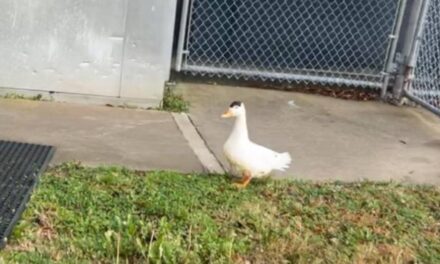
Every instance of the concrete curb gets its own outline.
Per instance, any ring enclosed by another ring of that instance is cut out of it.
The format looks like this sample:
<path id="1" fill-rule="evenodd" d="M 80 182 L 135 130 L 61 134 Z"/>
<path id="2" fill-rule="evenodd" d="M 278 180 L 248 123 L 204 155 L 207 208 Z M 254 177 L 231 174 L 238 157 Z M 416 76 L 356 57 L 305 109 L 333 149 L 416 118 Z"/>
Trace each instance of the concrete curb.
<path id="1" fill-rule="evenodd" d="M 171 113 L 178 127 L 187 141 L 204 168 L 206 170 L 210 173 L 224 174 L 225 172 L 224 170 L 216 158 L 206 145 L 205 142 L 195 127 L 192 123 L 188 115 L 184 113 Z"/>

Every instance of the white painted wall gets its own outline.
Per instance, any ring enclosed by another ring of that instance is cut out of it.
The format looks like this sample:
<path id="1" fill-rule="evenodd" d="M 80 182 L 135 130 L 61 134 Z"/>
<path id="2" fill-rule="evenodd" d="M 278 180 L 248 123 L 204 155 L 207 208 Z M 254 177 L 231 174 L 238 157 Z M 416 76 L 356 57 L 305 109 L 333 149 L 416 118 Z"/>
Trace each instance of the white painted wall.
<path id="1" fill-rule="evenodd" d="M 51 0 L 0 0 L 0 87 L 40 91 L 48 91 L 60 93 L 106 97 L 122 97 L 138 101 L 144 99 L 157 104 L 162 96 L 164 84 L 169 78 L 176 4 L 176 0 L 71 0 L 67 1 Z"/>

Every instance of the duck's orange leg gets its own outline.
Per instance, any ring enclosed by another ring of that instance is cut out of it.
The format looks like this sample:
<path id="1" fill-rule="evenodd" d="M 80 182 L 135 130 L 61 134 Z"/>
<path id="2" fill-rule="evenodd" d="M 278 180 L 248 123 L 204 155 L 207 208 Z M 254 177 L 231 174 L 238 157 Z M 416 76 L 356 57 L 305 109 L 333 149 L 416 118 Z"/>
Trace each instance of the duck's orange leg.
<path id="1" fill-rule="evenodd" d="M 252 178 L 251 173 L 248 171 L 243 171 L 242 176 L 242 178 L 241 182 L 237 183 L 235 183 L 235 186 L 239 188 L 244 188 L 248 185 Z"/>

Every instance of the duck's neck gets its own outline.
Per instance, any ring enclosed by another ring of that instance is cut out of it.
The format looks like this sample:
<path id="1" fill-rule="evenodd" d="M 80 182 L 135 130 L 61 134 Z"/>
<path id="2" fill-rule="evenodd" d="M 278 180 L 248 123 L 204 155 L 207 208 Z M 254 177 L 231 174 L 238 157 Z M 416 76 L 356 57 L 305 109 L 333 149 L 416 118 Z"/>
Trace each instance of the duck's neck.
<path id="1" fill-rule="evenodd" d="M 247 141 L 249 140 L 248 133 L 246 117 L 246 115 L 241 115 L 236 118 L 235 122 L 230 138 L 236 140 L 242 140 Z"/>

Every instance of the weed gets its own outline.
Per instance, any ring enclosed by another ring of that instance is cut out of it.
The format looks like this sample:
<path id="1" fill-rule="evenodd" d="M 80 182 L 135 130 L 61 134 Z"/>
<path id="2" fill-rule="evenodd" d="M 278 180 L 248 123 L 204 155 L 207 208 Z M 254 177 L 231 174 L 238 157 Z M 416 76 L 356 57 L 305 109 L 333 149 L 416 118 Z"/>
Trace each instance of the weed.
<path id="1" fill-rule="evenodd" d="M 34 96 L 27 96 L 20 94 L 12 93 L 8 93 L 0 97 L 6 99 L 13 99 L 28 100 L 37 101 L 41 101 L 43 100 L 43 96 L 40 94 L 38 94 Z"/>
<path id="2" fill-rule="evenodd" d="M 164 92 L 163 99 L 160 106 L 160 110 L 162 110 L 172 112 L 188 112 L 189 108 L 189 102 L 186 101 L 181 94 L 177 94 L 172 88 L 168 87 L 166 87 Z"/>

